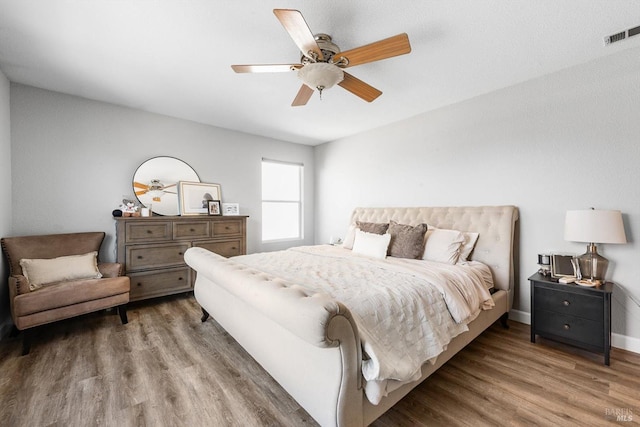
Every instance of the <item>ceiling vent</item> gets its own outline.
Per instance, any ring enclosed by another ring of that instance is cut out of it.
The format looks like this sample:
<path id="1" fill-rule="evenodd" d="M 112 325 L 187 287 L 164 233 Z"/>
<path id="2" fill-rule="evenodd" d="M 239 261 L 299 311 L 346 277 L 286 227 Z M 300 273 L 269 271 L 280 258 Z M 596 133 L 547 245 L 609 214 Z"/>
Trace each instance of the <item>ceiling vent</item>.
<path id="1" fill-rule="evenodd" d="M 615 34 L 604 37 L 604 44 L 607 45 L 623 40 L 629 37 L 636 36 L 634 35 L 640 34 L 640 26 L 638 26 L 633 28 L 619 32 Z"/>

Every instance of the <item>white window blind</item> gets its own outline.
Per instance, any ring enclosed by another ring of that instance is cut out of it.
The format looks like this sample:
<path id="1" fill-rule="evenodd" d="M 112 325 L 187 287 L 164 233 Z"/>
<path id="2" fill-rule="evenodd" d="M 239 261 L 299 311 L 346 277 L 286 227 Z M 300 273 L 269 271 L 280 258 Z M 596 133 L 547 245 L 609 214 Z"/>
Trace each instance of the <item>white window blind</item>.
<path id="1" fill-rule="evenodd" d="M 262 164 L 262 241 L 289 240 L 302 239 L 302 191 L 303 165 L 263 159 Z"/>

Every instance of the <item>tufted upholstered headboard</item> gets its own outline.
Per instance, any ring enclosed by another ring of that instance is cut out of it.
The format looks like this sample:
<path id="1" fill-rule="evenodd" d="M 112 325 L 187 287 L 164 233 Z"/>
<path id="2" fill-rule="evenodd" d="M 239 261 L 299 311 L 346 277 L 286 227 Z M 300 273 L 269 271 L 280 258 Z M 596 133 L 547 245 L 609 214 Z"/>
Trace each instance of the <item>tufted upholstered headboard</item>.
<path id="1" fill-rule="evenodd" d="M 350 224 L 355 224 L 356 221 L 375 222 L 388 222 L 392 220 L 402 224 L 415 225 L 422 223 L 439 228 L 452 229 L 479 233 L 479 237 L 470 259 L 482 262 L 489 266 L 493 274 L 495 288 L 510 291 L 510 300 L 512 299 L 514 282 L 514 260 L 517 254 L 517 237 L 515 233 L 518 216 L 518 209 L 514 206 L 478 206 L 476 207 L 410 207 L 388 208 L 355 208 L 352 214 Z"/>

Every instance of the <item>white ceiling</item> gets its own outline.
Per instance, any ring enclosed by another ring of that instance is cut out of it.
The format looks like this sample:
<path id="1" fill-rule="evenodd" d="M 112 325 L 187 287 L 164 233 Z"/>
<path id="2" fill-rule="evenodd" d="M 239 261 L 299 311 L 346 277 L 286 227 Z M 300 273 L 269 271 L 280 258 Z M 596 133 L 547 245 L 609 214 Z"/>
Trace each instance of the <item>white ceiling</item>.
<path id="1" fill-rule="evenodd" d="M 603 37 L 640 24 L 640 0 L 353 0 L 278 1 L 266 0 L 0 0 L 0 68 L 10 81 L 282 140 L 313 145 L 351 135 L 640 45 L 640 36 L 607 46 L 603 45 Z M 327 32 L 344 51 L 406 31 L 412 46 L 411 54 L 350 68 L 350 73 L 382 91 L 383 95 L 369 104 L 339 87 L 324 91 L 322 101 L 316 93 L 305 107 L 290 107 L 300 85 L 295 73 L 256 74 L 234 74 L 229 65 L 237 64 L 298 62 L 300 53 L 273 13 L 274 8 L 300 9 L 313 33 Z"/>

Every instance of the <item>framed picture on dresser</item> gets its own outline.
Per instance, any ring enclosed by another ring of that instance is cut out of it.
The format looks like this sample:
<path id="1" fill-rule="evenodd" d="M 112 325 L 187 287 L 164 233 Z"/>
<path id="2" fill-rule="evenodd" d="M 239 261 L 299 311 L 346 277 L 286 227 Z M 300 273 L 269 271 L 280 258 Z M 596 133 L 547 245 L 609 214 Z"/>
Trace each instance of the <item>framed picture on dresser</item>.
<path id="1" fill-rule="evenodd" d="M 219 184 L 195 182 L 181 181 L 178 184 L 178 193 L 179 209 L 180 215 L 205 215 L 209 214 L 209 201 L 221 201 L 221 187 Z"/>
<path id="2" fill-rule="evenodd" d="M 222 215 L 221 204 L 219 200 L 209 200 L 208 203 L 208 214 L 213 216 Z"/>

